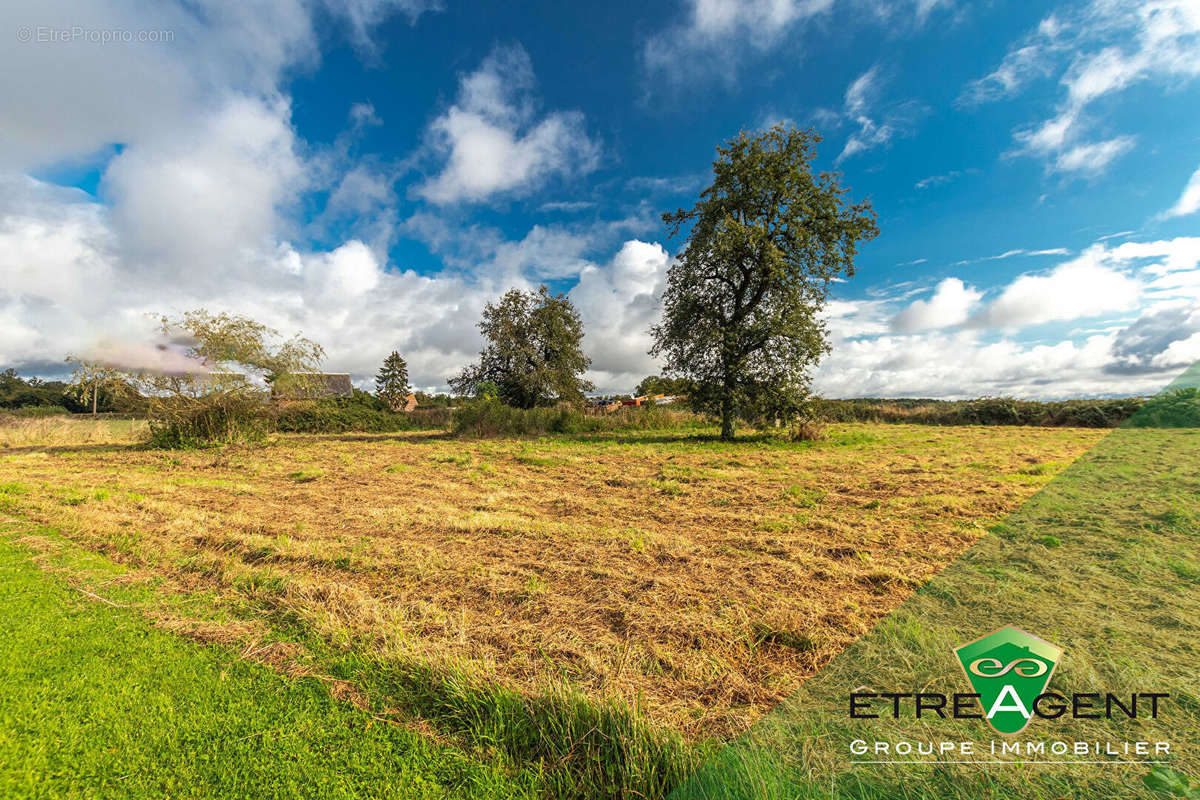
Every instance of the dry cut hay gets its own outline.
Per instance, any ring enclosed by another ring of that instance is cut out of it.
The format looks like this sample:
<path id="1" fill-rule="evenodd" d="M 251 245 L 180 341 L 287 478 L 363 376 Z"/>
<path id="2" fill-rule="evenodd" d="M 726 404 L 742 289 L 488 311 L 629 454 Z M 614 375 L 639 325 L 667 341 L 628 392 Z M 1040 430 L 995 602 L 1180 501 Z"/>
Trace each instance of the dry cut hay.
<path id="1" fill-rule="evenodd" d="M 170 453 L 139 450 L 18 455 L 0 462 L 0 485 L 20 486 L 4 497 L 12 511 L 27 519 L 59 526 L 80 544 L 169 579 L 173 585 L 269 612 L 280 610 L 332 642 L 368 649 L 379 658 L 454 665 L 472 676 L 533 694 L 565 682 L 596 698 L 617 698 L 691 737 L 735 735 L 801 683 L 1100 437 L 1104 431 L 1042 428 L 937 428 L 897 425 L 836 425 L 825 442 L 720 444 L 671 435 L 586 439 L 452 441 L 426 435 L 282 437 L 272 448 Z"/>

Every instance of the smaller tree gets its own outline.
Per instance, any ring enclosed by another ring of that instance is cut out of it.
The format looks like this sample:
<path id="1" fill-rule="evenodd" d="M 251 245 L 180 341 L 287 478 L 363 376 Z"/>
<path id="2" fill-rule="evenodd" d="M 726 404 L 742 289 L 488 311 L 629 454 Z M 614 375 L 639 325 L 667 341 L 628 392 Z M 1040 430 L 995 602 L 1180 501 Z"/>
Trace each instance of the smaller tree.
<path id="1" fill-rule="evenodd" d="M 691 382 L 684 378 L 673 378 L 651 375 L 643 379 L 634 390 L 634 396 L 651 396 L 659 394 L 672 395 L 688 395 L 694 388 Z"/>
<path id="2" fill-rule="evenodd" d="M 187 342 L 182 358 L 190 366 L 170 373 L 157 369 L 133 369 L 133 378 L 149 399 L 148 415 L 153 442 L 162 446 L 177 447 L 220 442 L 230 443 L 261 438 L 269 424 L 272 408 L 268 387 L 282 389 L 290 394 L 315 392 L 323 350 L 317 343 L 299 336 L 280 342 L 278 332 L 248 317 L 227 313 L 213 314 L 201 309 L 173 318 L 162 317 L 161 330 L 164 341 Z"/>
<path id="3" fill-rule="evenodd" d="M 391 411 L 399 411 L 404 407 L 405 399 L 410 392 L 408 378 L 407 364 L 397 351 L 393 351 L 384 361 L 378 373 L 375 378 L 376 394 L 387 406 Z"/>
<path id="4" fill-rule="evenodd" d="M 582 402 L 585 393 L 595 387 L 581 377 L 591 363 L 581 350 L 583 333 L 580 315 L 565 294 L 551 295 L 543 285 L 537 292 L 508 291 L 497 303 L 486 305 L 479 327 L 487 342 L 478 363 L 467 367 L 449 382 L 456 393 L 465 397 L 491 393 L 489 383 L 494 384 L 496 396 L 507 405 L 526 409 L 562 401 Z"/>
<path id="5" fill-rule="evenodd" d="M 125 390 L 126 386 L 123 374 L 116 368 L 102 363 L 68 355 L 66 362 L 75 365 L 68 390 L 82 403 L 90 406 L 92 416 L 97 416 L 100 392 L 115 393 Z"/>

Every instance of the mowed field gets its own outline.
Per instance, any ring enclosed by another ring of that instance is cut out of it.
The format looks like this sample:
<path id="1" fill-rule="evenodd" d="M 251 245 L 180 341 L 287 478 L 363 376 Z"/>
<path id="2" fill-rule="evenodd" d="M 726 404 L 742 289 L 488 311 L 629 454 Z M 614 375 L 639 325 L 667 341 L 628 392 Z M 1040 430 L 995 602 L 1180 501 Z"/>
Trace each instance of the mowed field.
<path id="1" fill-rule="evenodd" d="M 791 444 L 769 439 L 725 443 L 676 432 L 465 442 L 434 433 L 278 437 L 265 447 L 167 453 L 119 444 L 23 444 L 0 449 L 0 512 L 56 532 L 23 540 L 47 552 L 71 543 L 129 568 L 116 581 L 153 587 L 139 607 L 169 629 L 227 643 L 286 672 L 303 661 L 297 634 L 404 668 L 423 665 L 532 696 L 563 684 L 595 700 L 615 700 L 691 740 L 731 738 L 760 717 L 1108 432 L 1091 429 L 877 425 L 833 425 L 829 441 Z"/>

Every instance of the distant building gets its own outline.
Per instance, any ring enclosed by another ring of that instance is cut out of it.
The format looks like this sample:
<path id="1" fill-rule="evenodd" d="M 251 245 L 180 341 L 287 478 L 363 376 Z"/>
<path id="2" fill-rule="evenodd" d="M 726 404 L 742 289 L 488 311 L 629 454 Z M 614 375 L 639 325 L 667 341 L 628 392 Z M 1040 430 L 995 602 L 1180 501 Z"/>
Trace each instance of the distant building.
<path id="1" fill-rule="evenodd" d="M 283 385 L 272 384 L 271 391 L 272 399 L 276 401 L 291 401 L 353 397 L 353 387 L 350 380 L 350 375 L 346 373 L 296 373 L 287 376 Z"/>
<path id="2" fill-rule="evenodd" d="M 408 394 L 405 398 L 404 404 L 402 410 L 407 413 L 416 409 L 418 405 L 418 400 L 414 394 Z"/>

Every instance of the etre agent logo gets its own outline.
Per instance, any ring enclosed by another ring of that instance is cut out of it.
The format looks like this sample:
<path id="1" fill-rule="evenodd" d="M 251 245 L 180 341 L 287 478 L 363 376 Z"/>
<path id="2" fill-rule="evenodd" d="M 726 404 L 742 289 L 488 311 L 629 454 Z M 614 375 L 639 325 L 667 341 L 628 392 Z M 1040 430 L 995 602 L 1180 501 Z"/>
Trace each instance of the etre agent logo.
<path id="1" fill-rule="evenodd" d="M 984 718 L 996 732 L 1005 735 L 1017 734 L 1026 728 L 1034 715 L 1035 701 L 1046 689 L 1063 653 L 1061 648 L 1017 628 L 1005 627 L 955 649 L 955 653 L 984 711 Z"/>

